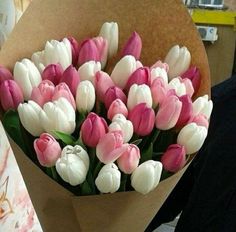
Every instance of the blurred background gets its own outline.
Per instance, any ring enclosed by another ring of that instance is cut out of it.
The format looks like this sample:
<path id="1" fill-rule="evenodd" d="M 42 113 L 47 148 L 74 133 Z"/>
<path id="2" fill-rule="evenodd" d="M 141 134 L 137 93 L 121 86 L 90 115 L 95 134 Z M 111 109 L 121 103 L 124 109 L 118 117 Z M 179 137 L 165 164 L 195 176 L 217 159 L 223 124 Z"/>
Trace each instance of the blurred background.
<path id="1" fill-rule="evenodd" d="M 183 0 L 183 2 L 189 10 L 189 12 L 198 29 L 200 35 L 204 43 L 208 57 L 210 67 L 212 82 L 212 86 L 226 79 L 236 72 L 236 4 L 236 0 Z M 0 0 L 0 49 L 24 11 L 26 10 L 32 0 Z"/>

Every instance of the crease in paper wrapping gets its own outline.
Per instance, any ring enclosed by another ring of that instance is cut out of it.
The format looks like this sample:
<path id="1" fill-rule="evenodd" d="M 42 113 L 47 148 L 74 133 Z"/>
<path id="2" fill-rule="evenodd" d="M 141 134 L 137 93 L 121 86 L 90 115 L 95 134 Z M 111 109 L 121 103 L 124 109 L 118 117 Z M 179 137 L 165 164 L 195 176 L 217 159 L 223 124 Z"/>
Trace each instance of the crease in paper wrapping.
<path id="1" fill-rule="evenodd" d="M 210 87 L 209 68 L 205 50 L 191 19 L 181 0 L 132 0 L 126 1 L 106 0 L 102 1 L 88 0 L 34 0 L 30 5 L 17 25 L 0 53 L 0 64 L 12 69 L 16 61 L 26 57 L 31 57 L 33 52 L 43 49 L 46 40 L 55 39 L 60 39 L 66 36 L 73 36 L 79 41 L 90 36 L 96 36 L 99 32 L 101 25 L 106 21 L 117 21 L 119 26 L 119 45 L 123 44 L 134 30 L 140 34 L 143 42 L 141 61 L 144 65 L 151 65 L 159 59 L 163 59 L 172 45 L 179 44 L 188 47 L 192 56 L 192 63 L 200 69 L 202 80 L 198 95 L 209 93 Z M 48 177 L 28 159 L 12 140 L 10 141 L 36 210 L 44 231 L 132 231 L 143 231 L 162 204 L 181 176 L 184 170 L 165 180 L 152 192 L 144 196 L 135 192 L 127 192 L 108 195 L 81 197 L 76 197 Z"/>

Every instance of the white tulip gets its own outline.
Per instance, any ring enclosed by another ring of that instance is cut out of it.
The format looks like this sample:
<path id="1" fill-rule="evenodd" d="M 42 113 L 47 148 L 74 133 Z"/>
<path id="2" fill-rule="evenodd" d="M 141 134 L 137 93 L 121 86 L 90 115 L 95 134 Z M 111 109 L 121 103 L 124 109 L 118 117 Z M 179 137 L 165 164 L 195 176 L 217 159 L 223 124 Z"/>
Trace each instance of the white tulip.
<path id="1" fill-rule="evenodd" d="M 109 164 L 104 165 L 100 171 L 95 181 L 95 183 L 98 189 L 101 193 L 112 193 L 116 192 L 119 188 L 120 187 L 121 175 L 120 171 L 119 171 L 117 166 L 113 163 L 109 163 Z"/>
<path id="2" fill-rule="evenodd" d="M 190 123 L 188 124 L 182 128 L 178 135 L 177 139 L 177 143 L 185 147 L 186 153 L 187 154 L 192 154 L 196 152 L 200 149 L 204 142 L 207 135 L 207 128 L 203 126 L 199 126 L 195 123 Z"/>
<path id="3" fill-rule="evenodd" d="M 95 89 L 93 85 L 90 81 L 86 80 L 85 81 L 81 81 L 77 88 L 76 97 L 76 102 L 77 108 L 79 112 L 90 112 L 93 108 L 95 104 L 95 100 L 96 96 L 95 93 Z"/>
<path id="4" fill-rule="evenodd" d="M 132 122 L 126 119 L 124 115 L 120 114 L 117 114 L 113 117 L 112 122 L 109 126 L 109 131 L 121 130 L 123 135 L 124 143 L 126 143 L 132 138 L 133 134 L 133 126 Z"/>
<path id="5" fill-rule="evenodd" d="M 31 57 L 32 62 L 33 62 L 38 69 L 41 74 L 45 68 L 45 64 L 44 51 L 39 51 L 34 53 L 33 53 Z"/>
<path id="6" fill-rule="evenodd" d="M 42 124 L 45 131 L 55 136 L 53 132 L 55 131 L 59 131 L 64 133 L 71 134 L 74 132 L 76 124 L 75 121 L 75 113 L 74 109 L 67 99 L 62 97 L 58 99 L 58 100 L 44 104 L 43 109 L 40 114 L 41 125 Z"/>
<path id="7" fill-rule="evenodd" d="M 84 182 L 86 178 L 89 167 L 89 157 L 87 153 L 82 147 L 77 145 L 74 147 L 68 145 L 68 146 L 64 147 L 62 151 L 61 158 L 58 159 L 56 163 L 56 169 L 58 173 L 64 181 L 69 183 L 70 185 L 75 186 L 80 184 Z"/>
<path id="8" fill-rule="evenodd" d="M 131 184 L 134 189 L 138 192 L 143 193 L 141 194 L 146 194 L 148 193 L 157 187 L 158 183 L 159 183 L 162 171 L 162 167 L 163 167 L 162 163 L 158 161 L 148 160 L 137 167 L 134 171 L 131 176 Z"/>
<path id="9" fill-rule="evenodd" d="M 45 47 L 44 54 L 45 66 L 52 64 L 60 63 L 63 69 L 65 70 L 72 62 L 72 55 L 71 46 L 69 40 L 66 38 L 65 38 L 60 42 L 56 40 L 47 41 Z"/>
<path id="10" fill-rule="evenodd" d="M 194 115 L 203 114 L 208 118 L 206 119 L 209 119 L 212 111 L 213 109 L 213 103 L 210 99 L 209 101 L 209 96 L 207 95 L 203 95 L 205 96 L 199 97 L 193 102 L 193 113 Z"/>
<path id="11" fill-rule="evenodd" d="M 31 60 L 25 58 L 20 62 L 16 62 L 16 63 L 14 67 L 14 79 L 20 87 L 22 90 L 25 101 L 30 99 L 33 88 L 38 86 L 42 80 L 41 76 L 37 68 Z"/>
<path id="12" fill-rule="evenodd" d="M 101 71 L 101 63 L 99 62 L 93 61 L 89 61 L 85 63 L 78 69 L 79 76 L 81 81 L 87 80 L 91 81 L 94 85 L 94 81 L 96 72 Z"/>
<path id="13" fill-rule="evenodd" d="M 39 117 L 42 110 L 42 109 L 36 102 L 32 101 L 28 101 L 28 103 L 19 104 L 18 109 L 19 116 L 21 123 L 26 130 L 31 134 L 34 136 L 38 136 L 42 134 L 44 131 L 40 117 Z"/>
<path id="14" fill-rule="evenodd" d="M 128 95 L 127 104 L 127 108 L 130 110 L 135 106 L 138 104 L 142 103 L 146 103 L 148 107 L 152 108 L 152 96 L 151 92 L 150 87 L 144 84 L 141 85 L 133 84 L 130 88 Z"/>
<path id="15" fill-rule="evenodd" d="M 140 62 L 136 61 L 135 57 L 131 55 L 126 55 L 116 64 L 111 74 L 111 78 L 115 84 L 116 85 L 122 89 L 124 89 L 129 77 L 141 64 Z"/>
<path id="16" fill-rule="evenodd" d="M 102 26 L 100 30 L 99 36 L 100 36 L 107 40 L 108 42 L 108 57 L 110 58 L 116 54 L 118 49 L 118 24 L 115 22 L 105 22 Z"/>
<path id="17" fill-rule="evenodd" d="M 170 81 L 168 85 L 168 89 L 174 89 L 176 92 L 177 96 L 179 96 L 179 97 L 186 94 L 186 88 L 185 84 L 180 81 L 178 77 L 177 77 L 175 78 L 174 78 Z"/>
<path id="18" fill-rule="evenodd" d="M 165 58 L 164 62 L 168 64 L 169 65 L 169 69 L 168 74 L 169 78 L 171 79 L 180 75 L 184 73 L 189 68 L 191 61 L 191 55 L 187 48 L 185 47 L 181 47 L 178 45 L 174 45 L 169 51 L 166 57 Z"/>
<path id="19" fill-rule="evenodd" d="M 151 69 L 151 84 L 156 78 L 160 78 L 158 77 L 162 78 L 165 84 L 168 84 L 168 78 L 166 70 L 163 68 L 158 67 Z"/>

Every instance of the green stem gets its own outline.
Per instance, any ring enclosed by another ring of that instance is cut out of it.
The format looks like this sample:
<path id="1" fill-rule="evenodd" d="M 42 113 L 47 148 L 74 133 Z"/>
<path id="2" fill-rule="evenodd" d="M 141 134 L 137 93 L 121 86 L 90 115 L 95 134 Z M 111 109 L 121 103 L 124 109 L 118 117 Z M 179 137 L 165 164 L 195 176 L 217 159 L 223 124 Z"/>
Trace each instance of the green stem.
<path id="1" fill-rule="evenodd" d="M 55 167 L 56 166 L 54 166 L 50 168 L 51 170 L 51 172 L 53 179 L 57 181 L 58 179 L 57 173 Z"/>
<path id="2" fill-rule="evenodd" d="M 119 190 L 119 192 L 124 192 L 126 189 L 126 184 L 128 176 L 127 174 L 122 173 L 121 182 Z"/>
<path id="3" fill-rule="evenodd" d="M 97 164 L 95 169 L 94 170 L 93 175 L 94 179 L 97 177 L 100 170 L 103 165 L 104 164 L 99 161 Z"/>

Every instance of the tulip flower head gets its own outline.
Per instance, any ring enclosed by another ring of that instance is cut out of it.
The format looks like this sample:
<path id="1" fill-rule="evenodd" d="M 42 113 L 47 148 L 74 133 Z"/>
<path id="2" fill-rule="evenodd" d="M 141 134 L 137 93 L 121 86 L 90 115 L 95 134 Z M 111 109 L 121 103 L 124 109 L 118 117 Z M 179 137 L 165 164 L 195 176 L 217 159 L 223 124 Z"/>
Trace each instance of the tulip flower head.
<path id="1" fill-rule="evenodd" d="M 50 167 L 54 166 L 56 162 L 61 155 L 61 148 L 59 144 L 54 137 L 49 134 L 45 133 L 42 133 L 39 138 L 34 141 L 34 148 L 37 155 L 37 157 L 41 165 L 46 167 Z"/>
<path id="2" fill-rule="evenodd" d="M 79 45 L 77 41 L 74 37 L 69 37 L 67 38 L 70 43 L 71 47 L 72 59 L 72 63 L 75 67 L 77 65 L 79 53 Z"/>
<path id="3" fill-rule="evenodd" d="M 12 80 L 13 79 L 13 75 L 12 74 L 7 68 L 0 66 L 0 86 L 2 82 L 6 80 Z"/>
<path id="4" fill-rule="evenodd" d="M 116 114 L 120 114 L 125 115 L 123 116 L 127 118 L 128 114 L 128 110 L 125 104 L 119 99 L 115 99 L 111 104 L 108 110 L 107 114 L 107 118 L 110 120 L 114 119 L 113 118 Z"/>
<path id="5" fill-rule="evenodd" d="M 49 80 L 55 85 L 57 85 L 60 81 L 62 77 L 63 71 L 62 66 L 58 63 L 56 64 L 51 64 L 46 67 L 42 73 L 42 79 L 45 80 Z"/>
<path id="6" fill-rule="evenodd" d="M 168 79 L 167 72 L 165 68 L 155 67 L 157 68 L 152 68 L 151 71 L 151 82 L 152 84 L 154 80 L 158 78 L 162 78 L 165 84 L 168 84 Z"/>

